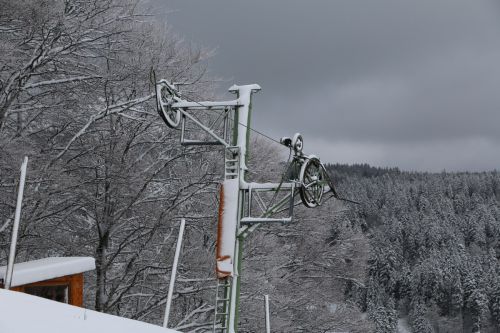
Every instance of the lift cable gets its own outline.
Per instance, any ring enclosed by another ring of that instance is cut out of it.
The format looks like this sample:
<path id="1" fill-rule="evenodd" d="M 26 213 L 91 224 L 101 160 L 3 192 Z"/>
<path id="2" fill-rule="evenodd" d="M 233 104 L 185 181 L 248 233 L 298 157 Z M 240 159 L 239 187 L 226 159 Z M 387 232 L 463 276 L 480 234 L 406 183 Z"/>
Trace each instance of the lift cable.
<path id="1" fill-rule="evenodd" d="M 288 148 L 288 147 L 281 142 L 262 132 L 251 127 L 240 122 L 237 122 L 238 124 L 243 126 L 256 133 L 272 141 Z M 206 108 L 210 111 L 212 111 L 217 112 L 214 110 L 210 110 L 207 106 L 202 104 L 201 102 L 193 100 L 186 96 L 182 96 L 182 98 L 189 102 L 195 103 L 202 107 Z M 156 75 L 155 71 L 152 67 L 150 73 L 150 80 L 153 87 L 156 83 Z M 234 122 L 234 119 L 231 120 Z M 180 93 L 179 96 L 180 98 Z"/>
<path id="2" fill-rule="evenodd" d="M 273 196 L 271 202 L 274 202 L 278 192 L 282 185 L 285 180 L 286 176 L 289 172 L 292 149 L 283 143 L 262 132 L 240 122 L 235 122 L 237 123 L 273 142 L 277 143 L 281 146 L 287 147 L 290 151 L 288 159 L 286 163 L 285 171 L 283 173 L 279 184 L 278 189 Z M 332 194 L 327 200 L 333 197 L 338 200 L 360 205 L 361 203 L 356 201 L 339 196 L 327 171 L 321 163 L 321 166 L 327 178 L 327 182 L 329 187 Z M 202 107 L 206 108 L 211 111 L 216 111 L 209 108 L 205 105 L 200 102 L 193 100 L 186 96 L 182 96 L 186 101 L 195 103 Z M 151 68 L 150 77 L 151 83 L 156 84 L 156 74 L 153 68 Z M 216 121 L 218 120 L 223 113 L 221 113 Z M 230 120 L 234 122 L 236 121 L 230 118 Z"/>

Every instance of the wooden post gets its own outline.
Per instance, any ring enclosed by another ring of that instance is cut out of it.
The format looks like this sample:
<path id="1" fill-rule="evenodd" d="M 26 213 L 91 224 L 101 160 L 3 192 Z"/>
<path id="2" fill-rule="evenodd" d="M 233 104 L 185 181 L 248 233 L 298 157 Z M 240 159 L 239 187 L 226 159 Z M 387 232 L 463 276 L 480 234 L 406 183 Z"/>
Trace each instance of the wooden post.
<path id="1" fill-rule="evenodd" d="M 69 304 L 80 307 L 83 307 L 83 273 L 78 273 L 80 274 L 75 274 L 70 277 L 70 278 L 69 289 L 70 287 L 69 293 L 70 295 Z"/>

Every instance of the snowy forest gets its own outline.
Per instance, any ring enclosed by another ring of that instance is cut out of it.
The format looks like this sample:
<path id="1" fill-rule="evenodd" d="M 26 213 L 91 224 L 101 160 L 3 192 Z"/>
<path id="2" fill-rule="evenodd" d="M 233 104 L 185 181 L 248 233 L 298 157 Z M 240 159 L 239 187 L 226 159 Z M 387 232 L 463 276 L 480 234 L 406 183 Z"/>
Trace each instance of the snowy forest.
<path id="1" fill-rule="evenodd" d="M 151 9 L 134 1 L 103 0 L 95 1 L 63 0 L 27 1 L 0 0 L 0 266 L 7 262 L 21 160 L 28 155 L 29 160 L 16 262 L 54 256 L 90 256 L 96 258 L 96 270 L 85 275 L 85 307 L 96 310 L 161 325 L 180 217 L 188 220 L 173 303 L 172 328 L 185 332 L 209 332 L 212 326 L 215 290 L 215 243 L 219 187 L 223 173 L 222 151 L 206 147 L 185 147 L 178 145 L 178 131 L 167 128 L 156 112 L 153 74 L 183 83 L 182 92 L 191 99 L 215 99 L 217 79 L 207 74 L 207 59 L 216 55 L 209 49 L 192 46 L 165 24 L 154 19 Z M 318 209 L 298 208 L 290 225 L 266 225 L 253 234 L 244 247 L 240 332 L 264 332 L 263 294 L 270 294 L 272 331 L 277 332 L 365 332 L 388 333 L 500 332 L 500 176 L 497 171 L 477 173 L 425 173 L 358 165 L 330 164 L 326 166 L 341 196 L 360 202 L 357 204 L 330 199 Z M 251 147 L 261 153 L 249 156 L 250 177 L 255 180 L 279 180 L 286 167 L 283 148 L 254 133 Z"/>
<path id="2" fill-rule="evenodd" d="M 363 165 L 352 166 L 331 165 L 330 170 L 337 178 L 342 191 L 362 202 L 360 206 L 351 212 L 349 222 L 360 228 L 362 234 L 369 239 L 369 250 L 363 284 L 350 283 L 345 285 L 346 298 L 358 304 L 361 310 L 366 312 L 376 328 L 375 332 L 394 332 L 399 318 L 405 317 L 414 332 L 499 332 L 500 294 L 499 266 L 500 176 L 497 171 L 480 173 L 428 173 L 402 172 L 395 169 L 378 169 Z"/>

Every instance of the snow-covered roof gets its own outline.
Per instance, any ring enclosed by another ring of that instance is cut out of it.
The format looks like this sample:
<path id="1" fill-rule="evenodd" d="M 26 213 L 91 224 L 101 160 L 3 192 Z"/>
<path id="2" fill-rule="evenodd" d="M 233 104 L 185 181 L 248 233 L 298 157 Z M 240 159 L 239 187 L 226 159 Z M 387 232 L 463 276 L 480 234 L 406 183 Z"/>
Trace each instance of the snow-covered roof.
<path id="1" fill-rule="evenodd" d="M 175 333 L 176 331 L 134 320 L 119 317 L 98 312 L 26 294 L 2 289 L 0 289 L 0 332 L 5 333 L 52 333 L 56 332 L 69 333 L 93 333 L 97 332 L 116 333 Z"/>
<path id="2" fill-rule="evenodd" d="M 95 259 L 91 257 L 50 257 L 46 258 L 22 263 L 16 263 L 14 266 L 11 286 L 13 287 L 69 275 L 90 271 L 95 269 Z M 0 269 L 0 280 L 4 281 L 6 273 L 6 266 L 2 266 Z"/>

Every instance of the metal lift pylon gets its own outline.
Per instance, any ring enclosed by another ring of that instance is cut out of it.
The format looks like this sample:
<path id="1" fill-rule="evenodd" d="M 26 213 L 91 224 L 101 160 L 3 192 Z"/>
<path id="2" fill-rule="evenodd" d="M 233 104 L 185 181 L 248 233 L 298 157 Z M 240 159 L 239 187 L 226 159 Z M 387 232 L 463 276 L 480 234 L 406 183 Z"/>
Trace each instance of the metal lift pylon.
<path id="1" fill-rule="evenodd" d="M 247 162 L 249 147 L 251 108 L 252 95 L 261 89 L 258 85 L 233 86 L 228 90 L 235 93 L 239 102 L 239 106 L 234 116 L 234 122 L 232 140 L 232 145 L 225 148 L 225 172 L 224 179 L 225 183 L 230 182 L 238 181 L 237 202 L 237 210 L 233 212 L 234 216 L 230 217 L 235 220 L 236 230 L 234 247 L 233 252 L 233 265 L 232 274 L 224 277 L 218 278 L 213 331 L 224 333 L 232 333 L 237 331 L 239 311 L 240 282 L 242 263 L 243 238 L 239 233 L 243 208 L 244 194 L 242 189 L 242 185 L 246 184 Z M 217 312 L 220 308 L 224 312 Z M 222 294 L 222 298 L 218 297 Z"/>
<path id="2" fill-rule="evenodd" d="M 257 84 L 239 86 L 234 84 L 228 91 L 236 94 L 236 99 L 222 102 L 195 102 L 186 100 L 179 92 L 175 85 L 165 80 L 161 80 L 156 85 L 157 105 L 159 114 L 170 128 L 181 128 L 180 140 L 182 145 L 222 145 L 224 149 L 224 182 L 221 186 L 216 259 L 217 283 L 213 332 L 234 333 L 238 331 L 238 326 L 243 244 L 246 237 L 263 223 L 288 223 L 292 221 L 293 207 L 302 201 L 308 208 L 320 205 L 327 186 L 336 194 L 324 167 L 316 156 L 302 154 L 303 142 L 301 135 L 297 134 L 292 138 L 283 138 L 280 143 L 294 150 L 295 154 L 289 168 L 289 175 L 279 183 L 257 183 L 247 182 L 247 167 L 253 94 L 261 89 Z M 193 111 L 213 110 L 221 113 L 216 121 L 207 123 L 194 116 Z M 188 123 L 208 134 L 209 138 L 189 138 L 193 131 L 188 128 Z M 266 193 L 274 193 L 272 200 L 266 201 L 261 198 Z M 277 193 L 281 193 L 281 198 L 276 199 Z M 297 193 L 301 197 L 296 201 Z"/>

